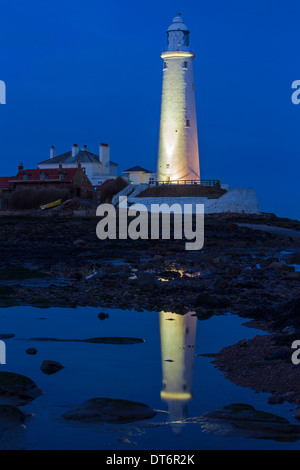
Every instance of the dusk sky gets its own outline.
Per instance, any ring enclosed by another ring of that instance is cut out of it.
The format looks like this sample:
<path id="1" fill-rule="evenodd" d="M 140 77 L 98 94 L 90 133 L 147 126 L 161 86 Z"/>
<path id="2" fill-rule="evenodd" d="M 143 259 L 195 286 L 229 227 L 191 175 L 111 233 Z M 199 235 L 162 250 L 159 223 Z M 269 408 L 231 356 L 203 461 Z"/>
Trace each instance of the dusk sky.
<path id="1" fill-rule="evenodd" d="M 46 1 L 2 2 L 0 22 L 0 52 L 1 56 L 0 79 L 5 81 L 7 89 L 7 105 L 0 105 L 1 164 L 0 176 L 15 175 L 20 161 L 27 168 L 35 168 L 38 162 L 48 158 L 50 146 L 55 145 L 58 154 L 70 150 L 72 144 L 85 145 L 96 154 L 101 142 L 110 144 L 112 161 L 119 163 L 119 172 L 133 165 L 139 165 L 155 172 L 157 159 L 163 60 L 159 55 L 166 46 L 166 30 L 175 15 L 180 11 L 191 32 L 191 46 L 195 53 L 194 68 L 201 174 L 204 179 L 212 178 L 234 187 L 255 187 L 261 211 L 272 212 L 285 217 L 300 218 L 299 198 L 300 108 L 291 102 L 292 82 L 300 79 L 300 5 L 289 1 L 254 0 L 250 2 L 216 0 L 212 2 L 167 0 L 146 2 L 113 0 L 58 0 Z"/>

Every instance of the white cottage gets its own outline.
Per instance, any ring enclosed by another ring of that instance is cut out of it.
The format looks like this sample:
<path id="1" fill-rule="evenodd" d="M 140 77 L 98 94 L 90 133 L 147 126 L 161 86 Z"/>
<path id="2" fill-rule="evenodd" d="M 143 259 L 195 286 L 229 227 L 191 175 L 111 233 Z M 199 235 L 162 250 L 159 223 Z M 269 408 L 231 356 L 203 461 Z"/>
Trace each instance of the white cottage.
<path id="1" fill-rule="evenodd" d="M 86 145 L 81 149 L 77 144 L 73 144 L 72 150 L 56 156 L 55 153 L 55 148 L 53 145 L 50 150 L 50 159 L 38 163 L 38 168 L 41 169 L 59 168 L 60 163 L 63 168 L 77 168 L 79 163 L 94 187 L 100 185 L 105 181 L 118 176 L 118 165 L 110 160 L 110 149 L 108 145 L 102 143 L 99 148 L 99 156 L 89 151 Z"/>

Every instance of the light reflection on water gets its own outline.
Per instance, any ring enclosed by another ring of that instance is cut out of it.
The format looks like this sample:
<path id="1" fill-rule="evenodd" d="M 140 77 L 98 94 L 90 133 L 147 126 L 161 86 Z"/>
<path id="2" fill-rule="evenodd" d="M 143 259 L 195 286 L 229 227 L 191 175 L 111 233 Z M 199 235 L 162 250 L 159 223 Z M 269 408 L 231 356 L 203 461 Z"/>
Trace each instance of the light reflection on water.
<path id="1" fill-rule="evenodd" d="M 161 348 L 162 370 L 162 390 L 160 394 L 163 401 L 166 402 L 169 415 L 169 419 L 172 423 L 172 428 L 176 435 L 180 433 L 183 425 L 181 421 L 188 417 L 188 403 L 192 397 L 192 387 L 194 363 L 195 351 L 195 345 L 197 322 L 197 318 L 193 312 L 190 312 L 185 315 L 174 314 L 170 312 L 160 312 L 160 328 Z"/>
<path id="2" fill-rule="evenodd" d="M 243 338 L 247 339 L 262 332 L 241 326 L 245 320 L 231 315 L 214 317 L 201 322 L 191 313 L 184 315 L 167 312 L 142 312 L 104 309 L 110 317 L 102 322 L 98 318 L 99 309 L 89 307 L 40 309 L 32 307 L 0 308 L 0 333 L 14 333 L 16 337 L 6 341 L 7 349 L 7 364 L 0 369 L 26 375 L 36 382 L 45 393 L 22 409 L 27 413 L 34 413 L 35 417 L 28 424 L 23 446 L 30 449 L 158 449 L 193 449 L 296 448 L 297 444 L 278 443 L 270 441 L 223 437 L 204 433 L 196 418 L 193 423 L 185 418 L 201 417 L 205 412 L 234 403 L 247 403 L 261 410 L 277 413 L 291 420 L 290 404 L 270 407 L 267 403 L 268 394 L 261 394 L 233 385 L 211 364 L 211 359 L 200 354 L 213 353 Z M 123 399 L 144 403 L 158 411 L 156 418 L 126 425 L 103 425 L 93 426 L 66 422 L 61 416 L 67 410 L 91 398 L 106 397 Z M 118 336 L 143 338 L 145 343 L 126 345 L 94 344 L 75 342 L 37 342 L 28 340 L 33 337 L 44 337 L 66 339 L 83 339 L 98 336 Z M 45 376 L 40 369 L 41 362 L 48 359 L 57 361 L 64 365 L 63 370 L 51 376 Z M 29 356 L 24 351 L 30 347 L 38 348 L 37 356 Z M 12 449 L 18 442 L 12 441 Z"/>

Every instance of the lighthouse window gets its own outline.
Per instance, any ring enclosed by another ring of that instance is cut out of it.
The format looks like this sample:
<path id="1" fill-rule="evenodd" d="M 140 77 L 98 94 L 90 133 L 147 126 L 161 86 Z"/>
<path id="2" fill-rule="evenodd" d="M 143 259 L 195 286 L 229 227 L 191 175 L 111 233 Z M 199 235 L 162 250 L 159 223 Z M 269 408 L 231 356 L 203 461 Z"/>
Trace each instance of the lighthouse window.
<path id="1" fill-rule="evenodd" d="M 166 164 L 166 165 L 167 170 L 170 166 L 169 164 Z"/>
<path id="2" fill-rule="evenodd" d="M 190 119 L 187 119 L 186 122 L 186 127 L 190 127 Z"/>
<path id="3" fill-rule="evenodd" d="M 186 70 L 188 67 L 188 62 L 186 61 L 185 60 L 183 68 L 184 67 Z"/>
<path id="4" fill-rule="evenodd" d="M 167 64 L 165 60 L 164 62 L 163 69 L 167 69 Z"/>
<path id="5" fill-rule="evenodd" d="M 185 46 L 189 46 L 189 32 L 187 31 L 184 32 L 183 45 Z"/>

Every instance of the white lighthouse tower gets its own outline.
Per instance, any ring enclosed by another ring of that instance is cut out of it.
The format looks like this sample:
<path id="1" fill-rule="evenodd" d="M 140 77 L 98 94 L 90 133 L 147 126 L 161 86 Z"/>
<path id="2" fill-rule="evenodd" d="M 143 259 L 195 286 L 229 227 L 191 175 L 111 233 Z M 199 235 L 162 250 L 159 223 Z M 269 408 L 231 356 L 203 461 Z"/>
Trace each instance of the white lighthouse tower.
<path id="1" fill-rule="evenodd" d="M 168 41 L 167 51 L 162 53 L 163 65 L 163 79 L 161 109 L 159 149 L 157 172 L 157 181 L 185 180 L 199 180 L 200 178 L 197 128 L 193 71 L 193 60 L 195 56 L 189 49 L 189 31 L 179 13 L 173 20 L 167 31 Z"/>

